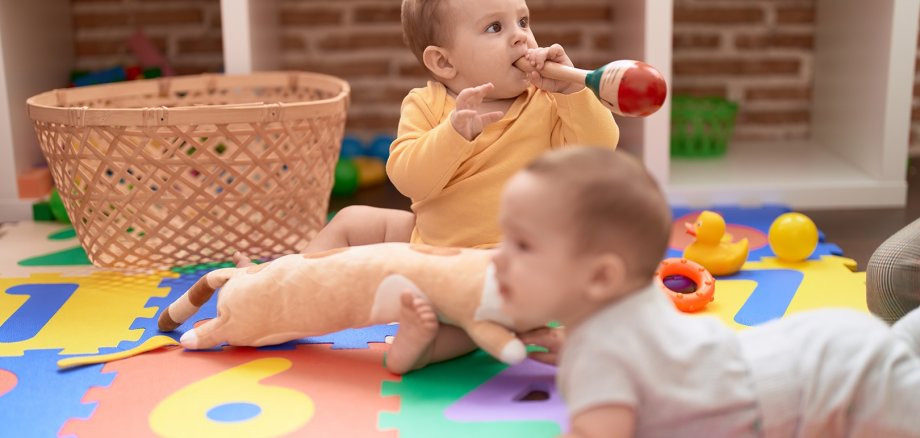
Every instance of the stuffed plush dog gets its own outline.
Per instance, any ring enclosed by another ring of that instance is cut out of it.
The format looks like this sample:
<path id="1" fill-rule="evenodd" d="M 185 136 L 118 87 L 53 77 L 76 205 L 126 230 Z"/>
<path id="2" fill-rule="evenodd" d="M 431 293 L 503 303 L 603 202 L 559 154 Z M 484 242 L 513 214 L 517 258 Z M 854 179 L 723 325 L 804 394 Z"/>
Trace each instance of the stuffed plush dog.
<path id="1" fill-rule="evenodd" d="M 181 340 L 182 345 L 191 349 L 209 348 L 225 342 L 236 346 L 261 346 L 353 328 L 397 321 L 400 313 L 400 298 L 403 292 L 409 291 L 429 301 L 437 312 L 439 321 L 463 328 L 478 346 L 504 363 L 518 363 L 526 357 L 525 346 L 514 333 L 534 329 L 545 323 L 512 321 L 501 309 L 502 302 L 491 259 L 494 251 L 478 249 L 441 248 L 401 243 L 384 243 L 331 250 L 315 254 L 295 254 L 282 257 L 270 263 L 242 268 L 218 269 L 205 275 L 161 314 L 158 324 L 161 331 L 172 331 L 190 317 L 220 288 L 217 317 L 184 334 Z"/>

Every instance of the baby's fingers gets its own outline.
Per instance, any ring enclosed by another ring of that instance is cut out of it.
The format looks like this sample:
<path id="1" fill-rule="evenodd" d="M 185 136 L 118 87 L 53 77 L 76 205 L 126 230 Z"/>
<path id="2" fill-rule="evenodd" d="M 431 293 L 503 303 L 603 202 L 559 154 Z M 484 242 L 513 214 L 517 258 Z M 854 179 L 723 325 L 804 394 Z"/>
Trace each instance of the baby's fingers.
<path id="1" fill-rule="evenodd" d="M 558 44 L 554 44 L 547 48 L 545 53 L 546 55 L 546 60 L 555 61 L 561 58 L 566 56 L 565 52 L 562 46 Z"/>
<path id="2" fill-rule="evenodd" d="M 477 112 L 471 109 L 467 109 L 459 110 L 460 109 L 454 111 L 453 122 L 460 124 L 467 124 L 473 120 L 473 118 L 477 116 Z"/>
<path id="3" fill-rule="evenodd" d="M 548 55 L 547 48 L 536 48 L 534 49 L 529 49 L 526 56 L 531 65 L 537 70 L 542 69 Z"/>

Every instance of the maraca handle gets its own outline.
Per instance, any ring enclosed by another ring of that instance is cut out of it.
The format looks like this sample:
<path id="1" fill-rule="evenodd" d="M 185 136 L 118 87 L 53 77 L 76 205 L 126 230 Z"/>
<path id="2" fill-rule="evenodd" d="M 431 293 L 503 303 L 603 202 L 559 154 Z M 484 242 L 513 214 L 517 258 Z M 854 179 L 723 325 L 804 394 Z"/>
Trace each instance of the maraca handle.
<path id="1" fill-rule="evenodd" d="M 567 66 L 554 62 L 546 61 L 542 71 L 540 72 L 542 76 L 547 78 L 584 85 L 586 78 L 590 71 Z M 535 70 L 527 61 L 523 58 L 515 62 L 515 66 L 528 73 Z"/>
<path id="2" fill-rule="evenodd" d="M 576 68 L 553 62 L 548 61 L 541 72 L 542 76 L 552 79 L 584 85 L 586 76 L 591 71 Z"/>

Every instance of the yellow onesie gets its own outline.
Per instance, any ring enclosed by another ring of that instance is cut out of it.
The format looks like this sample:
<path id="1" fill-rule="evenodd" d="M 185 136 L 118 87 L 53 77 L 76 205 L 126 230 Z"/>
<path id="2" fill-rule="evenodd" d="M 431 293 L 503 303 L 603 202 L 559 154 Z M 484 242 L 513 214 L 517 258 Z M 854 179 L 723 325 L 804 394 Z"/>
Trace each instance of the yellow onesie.
<path id="1" fill-rule="evenodd" d="M 611 114 L 587 88 L 569 95 L 546 92 L 531 85 L 512 105 L 501 120 L 485 127 L 482 133 L 471 142 L 462 137 L 450 124 L 449 117 L 455 106 L 455 100 L 441 83 L 429 81 L 427 87 L 413 89 L 403 101 L 397 139 L 391 145 L 387 169 L 388 176 L 399 191 L 411 199 L 416 221 L 410 242 L 441 246 L 472 247 L 492 247 L 497 245 L 501 238 L 498 222 L 499 201 L 503 186 L 511 176 L 545 151 L 567 145 L 588 145 L 615 148 L 619 138 L 619 130 Z"/>

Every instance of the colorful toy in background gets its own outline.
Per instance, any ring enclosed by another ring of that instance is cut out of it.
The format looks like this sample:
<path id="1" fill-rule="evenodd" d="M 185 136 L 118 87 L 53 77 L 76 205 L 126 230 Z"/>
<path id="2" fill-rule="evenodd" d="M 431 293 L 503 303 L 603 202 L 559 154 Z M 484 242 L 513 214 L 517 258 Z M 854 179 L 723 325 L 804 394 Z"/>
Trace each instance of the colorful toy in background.
<path id="1" fill-rule="evenodd" d="M 137 65 L 131 65 L 127 67 L 119 66 L 93 71 L 74 70 L 71 74 L 71 86 L 75 87 L 125 81 L 139 79 L 149 79 L 164 76 L 172 76 L 174 73 L 166 58 L 153 42 L 146 35 L 141 28 L 137 28 L 126 42 L 126 46 L 130 49 L 137 61 Z"/>
<path id="2" fill-rule="evenodd" d="M 700 265 L 684 258 L 667 258 L 660 263 L 658 270 L 655 274 L 655 282 L 664 293 L 668 295 L 678 309 L 684 312 L 695 312 L 702 309 L 714 300 L 715 286 L 715 280 L 710 272 Z"/>
<path id="3" fill-rule="evenodd" d="M 817 247 L 819 239 L 818 229 L 814 222 L 808 217 L 800 213 L 790 212 L 779 216 L 774 220 L 769 229 L 768 236 L 769 246 L 780 260 L 788 262 L 800 262 L 808 259 Z"/>
<path id="4" fill-rule="evenodd" d="M 335 170 L 335 181 L 332 191 L 332 196 L 345 197 L 355 194 L 359 189 L 379 185 L 386 181 L 386 172 L 385 167 L 389 154 L 389 148 L 395 137 L 388 135 L 382 134 L 375 137 L 370 141 L 366 143 L 353 136 L 345 136 L 342 143 L 340 157 Z"/>
<path id="5" fill-rule="evenodd" d="M 146 35 L 141 28 L 137 28 L 127 42 L 128 47 L 130 48 L 140 64 L 147 68 L 157 68 L 161 72 L 163 76 L 173 76 L 174 73 L 166 58 L 153 42 Z"/>
<path id="6" fill-rule="evenodd" d="M 71 222 L 68 215 L 65 207 L 59 193 L 56 188 L 52 190 L 49 200 L 50 209 L 55 220 L 59 222 L 70 224 Z"/>
<path id="7" fill-rule="evenodd" d="M 709 271 L 712 275 L 728 275 L 738 272 L 747 259 L 749 249 L 747 237 L 733 243 L 731 235 L 725 233 L 726 225 L 723 217 L 717 213 L 707 210 L 700 213 L 695 223 L 685 223 L 687 233 L 695 238 L 694 242 L 685 248 L 683 255 L 686 259 L 696 262 Z"/>
<path id="8" fill-rule="evenodd" d="M 156 67 L 143 68 L 138 65 L 132 65 L 127 67 L 117 66 L 106 69 L 91 71 L 75 70 L 71 72 L 71 86 L 77 87 L 141 79 L 149 79 L 162 76 L 160 68 Z"/>
<path id="9" fill-rule="evenodd" d="M 32 205 L 33 216 L 33 220 L 39 222 L 52 222 L 56 221 L 61 223 L 70 224 L 71 222 L 68 216 L 66 209 L 56 188 L 52 188 L 48 198 L 37 201 Z"/>
<path id="10" fill-rule="evenodd" d="M 45 165 L 41 165 L 28 170 L 17 175 L 18 196 L 23 199 L 36 198 L 44 197 L 50 193 L 53 187 L 53 180 L 49 168 Z"/>
<path id="11" fill-rule="evenodd" d="M 672 97 L 671 118 L 670 155 L 677 158 L 712 158 L 721 157 L 725 155 L 734 130 L 738 104 L 721 97 L 700 97 L 685 95 L 677 95 Z"/>

